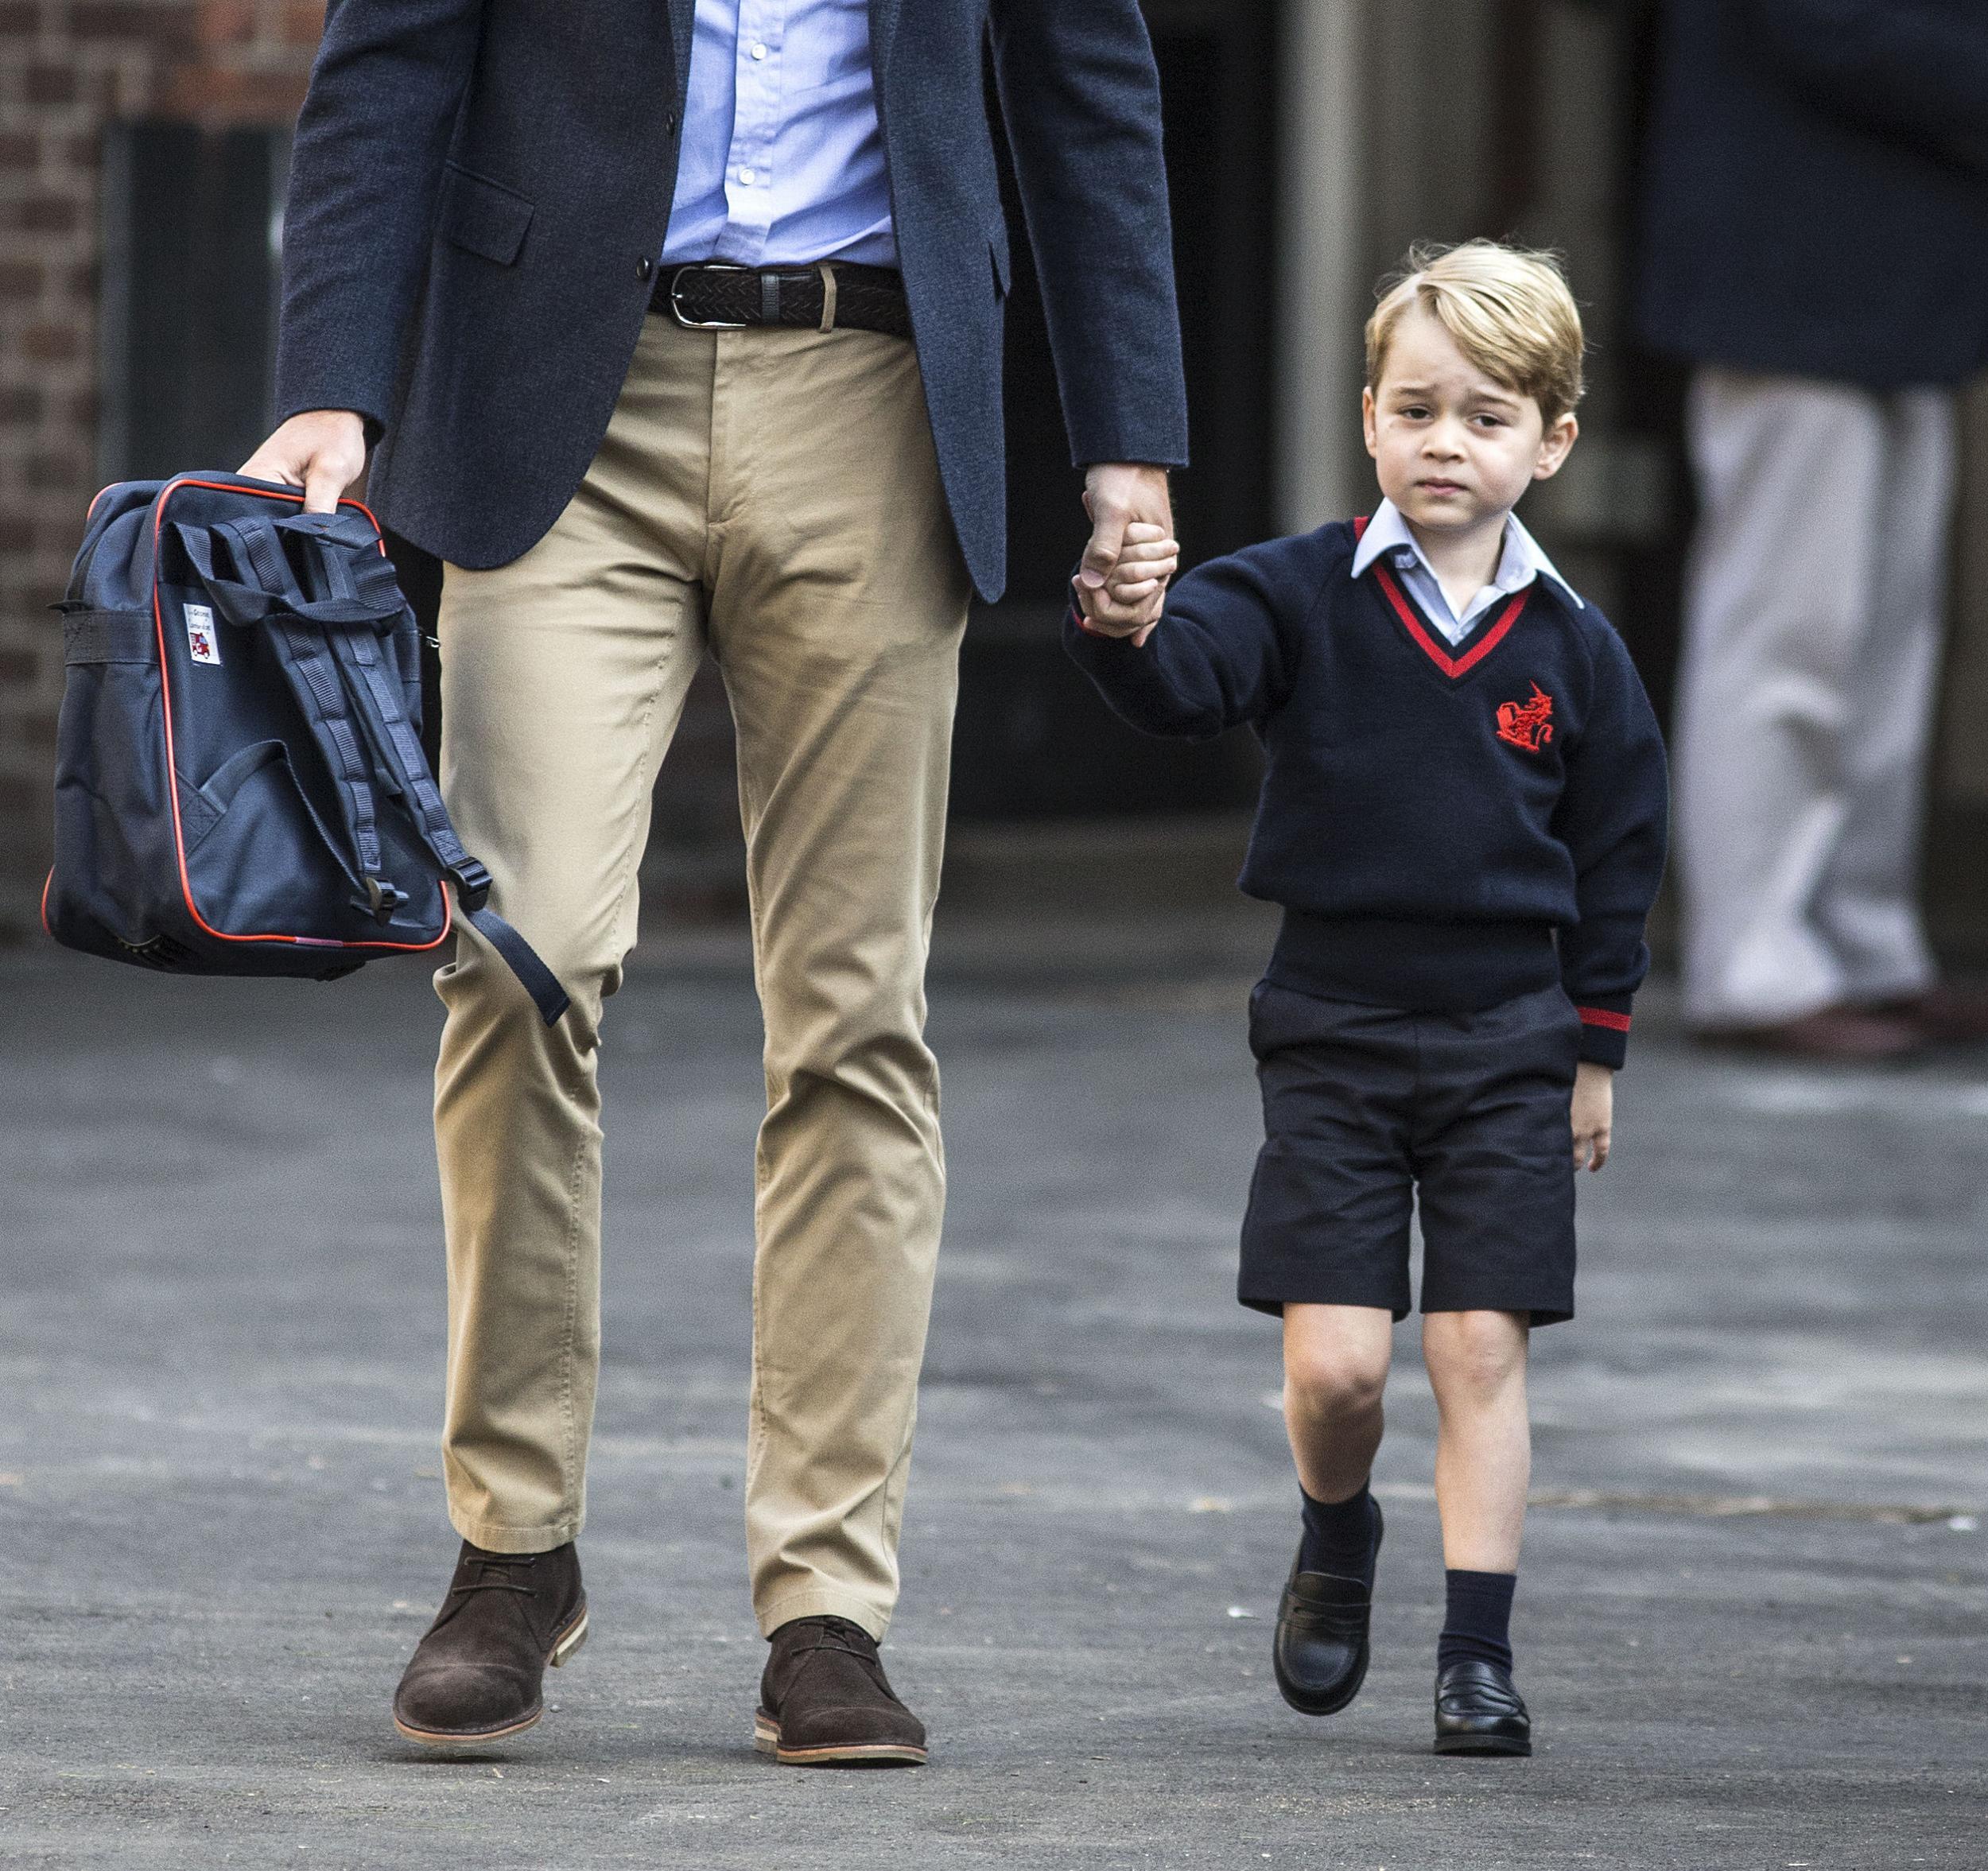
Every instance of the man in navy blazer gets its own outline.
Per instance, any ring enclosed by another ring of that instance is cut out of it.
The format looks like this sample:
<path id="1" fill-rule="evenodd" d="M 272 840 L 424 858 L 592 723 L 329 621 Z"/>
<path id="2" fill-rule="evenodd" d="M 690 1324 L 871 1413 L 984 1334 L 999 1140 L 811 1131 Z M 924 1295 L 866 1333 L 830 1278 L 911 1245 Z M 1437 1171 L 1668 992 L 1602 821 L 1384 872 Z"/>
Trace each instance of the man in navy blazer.
<path id="1" fill-rule="evenodd" d="M 984 76 L 989 49 L 1092 527 L 1081 577 L 1101 583 L 1131 522 L 1170 523 L 1166 469 L 1186 460 L 1185 418 L 1154 60 L 1135 0 L 333 0 L 297 139 L 285 234 L 277 429 L 246 472 L 297 484 L 322 509 L 373 459 L 370 488 L 386 522 L 442 560 L 443 785 L 459 831 L 493 871 L 492 902 L 558 973 L 574 1004 L 549 1030 L 474 930 L 437 980 L 448 1011 L 436 1090 L 450 1290 L 445 1460 L 450 1516 L 464 1543 L 449 1591 L 395 1695 L 400 1731 L 434 1745 L 491 1741 L 539 1718 L 543 1667 L 569 1657 L 588 1628 L 577 1551 L 599 1346 L 600 1019 L 636 930 L 636 879 L 655 775 L 698 662 L 716 656 L 736 717 L 768 1093 L 757 1155 L 755 1342 L 745 1517 L 754 1602 L 771 1648 L 755 1718 L 756 1745 L 788 1764 L 918 1763 L 926 1737 L 881 1670 L 943 1195 L 936 1069 L 923 1041 L 923 968 L 940 863 L 958 646 L 971 592 L 996 597 L 1004 580 L 1000 336 L 1010 265 Z"/>
<path id="2" fill-rule="evenodd" d="M 1955 482 L 1955 385 L 1988 363 L 1988 10 L 1977 0 L 1669 0 L 1647 177 L 1637 320 L 1647 341 L 1694 362 L 1688 425 L 1701 509 L 1691 569 L 1675 744 L 1687 1015 L 1700 1030 L 1796 1052 L 1869 1056 L 1908 1052 L 1927 1041 L 1988 1032 L 1988 1007 L 1939 985 L 1916 903 L 1917 854 Z"/>

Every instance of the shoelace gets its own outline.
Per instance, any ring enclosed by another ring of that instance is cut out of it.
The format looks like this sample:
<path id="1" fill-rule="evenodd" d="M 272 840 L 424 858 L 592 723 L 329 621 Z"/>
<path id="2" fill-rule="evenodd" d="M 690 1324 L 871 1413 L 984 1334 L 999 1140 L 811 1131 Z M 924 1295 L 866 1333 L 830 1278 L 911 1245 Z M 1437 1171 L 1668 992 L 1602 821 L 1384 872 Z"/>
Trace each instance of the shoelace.
<path id="1" fill-rule="evenodd" d="M 817 1625 L 816 1640 L 798 1647 L 791 1653 L 797 1658 L 818 1652 L 850 1655 L 867 1665 L 874 1665 L 878 1662 L 872 1642 L 860 1628 L 842 1620 L 824 1620 Z"/>
<path id="2" fill-rule="evenodd" d="M 537 1588 L 507 1578 L 488 1577 L 492 1570 L 502 1571 L 514 1566 L 535 1565 L 538 1555 L 479 1555 L 473 1562 L 480 1570 L 480 1575 L 466 1582 L 452 1586 L 448 1597 L 489 1590 L 507 1590 L 531 1597 L 538 1595 Z"/>

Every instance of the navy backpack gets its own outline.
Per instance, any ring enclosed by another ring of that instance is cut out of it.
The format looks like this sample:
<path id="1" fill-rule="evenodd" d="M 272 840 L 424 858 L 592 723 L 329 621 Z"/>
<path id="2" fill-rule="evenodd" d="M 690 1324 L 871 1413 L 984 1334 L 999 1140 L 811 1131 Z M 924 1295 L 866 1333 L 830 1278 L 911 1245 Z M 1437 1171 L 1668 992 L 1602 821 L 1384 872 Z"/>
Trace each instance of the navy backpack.
<path id="1" fill-rule="evenodd" d="M 299 490 L 217 472 L 113 485 L 94 501 L 63 604 L 67 681 L 58 724 L 54 863 L 43 897 L 44 925 L 67 946 L 170 972 L 333 977 L 386 956 L 435 951 L 451 933 L 451 901 L 507 960 L 549 1025 L 565 1011 L 567 996 L 521 935 L 485 906 L 491 879 L 456 839 L 420 743 L 419 635 L 371 513 L 349 499 L 332 514 L 305 513 Z"/>

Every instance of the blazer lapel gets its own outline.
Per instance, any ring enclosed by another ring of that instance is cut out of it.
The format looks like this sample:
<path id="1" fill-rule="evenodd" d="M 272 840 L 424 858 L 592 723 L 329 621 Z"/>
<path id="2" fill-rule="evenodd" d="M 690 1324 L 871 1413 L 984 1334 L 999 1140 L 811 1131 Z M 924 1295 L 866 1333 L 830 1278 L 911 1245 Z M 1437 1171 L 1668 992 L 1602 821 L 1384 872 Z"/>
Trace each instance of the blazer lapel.
<path id="1" fill-rule="evenodd" d="M 675 64 L 674 77 L 677 100 L 680 107 L 686 95 L 694 21 L 695 0 L 668 0 L 670 34 Z"/>
<path id="2" fill-rule="evenodd" d="M 887 70 L 890 52 L 901 9 L 902 0 L 868 0 L 872 69 L 879 82 Z"/>

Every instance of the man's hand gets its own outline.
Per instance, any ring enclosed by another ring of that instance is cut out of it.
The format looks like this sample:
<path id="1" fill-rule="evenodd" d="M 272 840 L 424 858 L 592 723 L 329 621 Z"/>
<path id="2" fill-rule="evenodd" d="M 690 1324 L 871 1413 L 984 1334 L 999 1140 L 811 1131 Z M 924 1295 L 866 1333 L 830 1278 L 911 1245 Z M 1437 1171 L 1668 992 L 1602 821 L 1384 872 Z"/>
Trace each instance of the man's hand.
<path id="1" fill-rule="evenodd" d="M 359 477 L 365 465 L 366 448 L 363 420 L 357 413 L 342 410 L 312 410 L 293 415 L 278 427 L 239 472 L 246 476 L 303 487 L 306 511 L 334 511 L 340 495 Z"/>
<path id="2" fill-rule="evenodd" d="M 1101 587 L 1088 587 L 1079 580 L 1074 588 L 1077 603 L 1086 623 L 1098 633 L 1116 637 L 1133 637 L 1142 645 L 1156 621 L 1154 606 L 1163 602 L 1165 588 L 1178 565 L 1178 545 L 1159 526 L 1135 521 L 1126 526 L 1117 561 Z"/>
<path id="3" fill-rule="evenodd" d="M 1080 595 L 1101 592 L 1124 547 L 1127 527 L 1136 523 L 1159 526 L 1163 539 L 1172 534 L 1172 518 L 1167 469 L 1147 464 L 1094 464 L 1087 468 L 1083 504 L 1093 526 L 1076 580 Z M 1143 615 L 1128 627 L 1111 629 L 1109 635 L 1126 635 L 1148 629 L 1159 616 L 1166 580 L 1163 577 L 1145 602 Z"/>
<path id="4" fill-rule="evenodd" d="M 1571 1104 L 1573 1159 L 1575 1170 L 1600 1170 L 1609 1157 L 1611 1144 L 1613 1069 L 1597 1062 L 1579 1062 Z"/>

